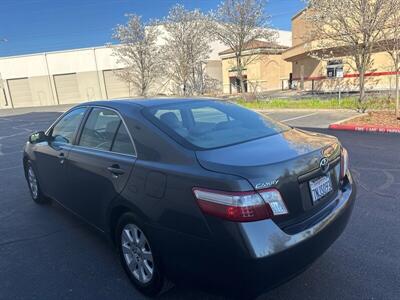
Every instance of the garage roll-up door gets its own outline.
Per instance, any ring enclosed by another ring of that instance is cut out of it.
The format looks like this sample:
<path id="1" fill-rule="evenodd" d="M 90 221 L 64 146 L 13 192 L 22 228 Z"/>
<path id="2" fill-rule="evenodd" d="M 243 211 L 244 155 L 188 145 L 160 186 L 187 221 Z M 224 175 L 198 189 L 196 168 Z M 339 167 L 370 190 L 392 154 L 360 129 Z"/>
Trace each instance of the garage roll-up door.
<path id="1" fill-rule="evenodd" d="M 60 104 L 64 104 L 75 103 L 80 102 L 81 100 L 78 83 L 77 78 L 75 73 L 73 74 L 54 75 L 54 80 L 58 99 Z"/>
<path id="2" fill-rule="evenodd" d="M 108 98 L 111 99 L 128 97 L 130 96 L 129 89 L 129 85 L 125 82 L 120 79 L 115 75 L 113 70 L 105 70 L 107 71 L 103 71 L 106 90 Z"/>
<path id="3" fill-rule="evenodd" d="M 13 79 L 7 80 L 12 102 L 14 107 L 25 107 L 34 106 L 35 104 L 32 100 L 32 96 L 28 78 L 22 78 L 20 79 Z"/>

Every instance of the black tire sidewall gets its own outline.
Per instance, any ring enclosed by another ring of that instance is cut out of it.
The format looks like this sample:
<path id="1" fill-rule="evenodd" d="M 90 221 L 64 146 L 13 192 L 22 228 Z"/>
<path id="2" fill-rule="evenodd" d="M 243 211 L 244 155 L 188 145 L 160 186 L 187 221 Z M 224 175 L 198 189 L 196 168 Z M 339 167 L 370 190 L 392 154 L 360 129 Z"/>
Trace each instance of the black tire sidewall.
<path id="1" fill-rule="evenodd" d="M 164 278 L 161 267 L 160 260 L 156 250 L 155 246 L 150 237 L 146 231 L 144 227 L 135 215 L 131 213 L 125 213 L 119 220 L 116 228 L 115 235 L 115 240 L 121 265 L 123 267 L 129 278 L 134 285 L 139 291 L 148 296 L 155 296 L 159 294 L 162 290 L 164 282 Z M 149 283 L 145 284 L 140 283 L 134 276 L 127 265 L 124 257 L 122 251 L 121 239 L 121 235 L 123 228 L 128 224 L 133 224 L 139 228 L 145 235 L 147 239 L 151 249 L 154 261 L 154 272 L 153 277 Z"/>

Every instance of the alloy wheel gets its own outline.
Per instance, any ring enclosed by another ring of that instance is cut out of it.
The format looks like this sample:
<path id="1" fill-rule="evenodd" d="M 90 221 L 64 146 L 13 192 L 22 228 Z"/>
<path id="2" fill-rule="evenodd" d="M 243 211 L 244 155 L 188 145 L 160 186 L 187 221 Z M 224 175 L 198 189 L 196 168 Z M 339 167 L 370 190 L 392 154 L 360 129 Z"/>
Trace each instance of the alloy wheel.
<path id="1" fill-rule="evenodd" d="M 130 271 L 135 278 L 142 284 L 147 284 L 152 280 L 154 272 L 154 264 L 153 255 L 148 241 L 146 237 L 143 232 L 136 225 L 132 224 L 127 224 L 123 229 L 121 235 L 121 246 L 124 259 Z"/>
<path id="2" fill-rule="evenodd" d="M 35 201 L 38 197 L 38 184 L 36 176 L 33 170 L 32 166 L 29 166 L 28 171 L 28 180 L 30 189 L 33 199 L 35 199 Z"/>

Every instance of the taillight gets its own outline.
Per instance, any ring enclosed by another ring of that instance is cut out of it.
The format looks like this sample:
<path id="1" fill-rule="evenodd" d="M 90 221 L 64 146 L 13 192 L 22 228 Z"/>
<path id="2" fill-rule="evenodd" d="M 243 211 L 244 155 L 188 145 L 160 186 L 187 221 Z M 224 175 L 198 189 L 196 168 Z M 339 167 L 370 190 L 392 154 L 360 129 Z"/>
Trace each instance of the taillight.
<path id="1" fill-rule="evenodd" d="M 347 150 L 344 148 L 342 148 L 341 153 L 340 178 L 342 180 L 345 178 L 349 167 L 349 159 Z"/>
<path id="2" fill-rule="evenodd" d="M 279 192 L 274 189 L 263 190 L 258 192 L 253 191 L 249 192 L 224 192 L 198 188 L 194 188 L 193 191 L 201 210 L 205 213 L 211 215 L 231 221 L 242 222 L 249 222 L 267 219 L 277 215 L 282 215 L 288 213 L 287 209 Z"/>

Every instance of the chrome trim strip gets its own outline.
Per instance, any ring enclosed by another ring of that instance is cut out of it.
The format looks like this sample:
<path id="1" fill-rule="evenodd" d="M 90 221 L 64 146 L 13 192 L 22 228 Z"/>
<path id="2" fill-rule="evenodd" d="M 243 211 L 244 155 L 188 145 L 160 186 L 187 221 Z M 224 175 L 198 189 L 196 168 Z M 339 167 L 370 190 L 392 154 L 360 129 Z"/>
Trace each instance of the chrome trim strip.
<path id="1" fill-rule="evenodd" d="M 137 156 L 133 155 L 116 152 L 100 149 L 83 146 L 77 145 L 72 145 L 72 146 L 71 150 L 75 149 L 75 148 L 79 150 L 80 149 L 92 151 L 97 152 L 99 152 L 107 154 L 119 155 L 128 157 L 137 159 Z"/>

